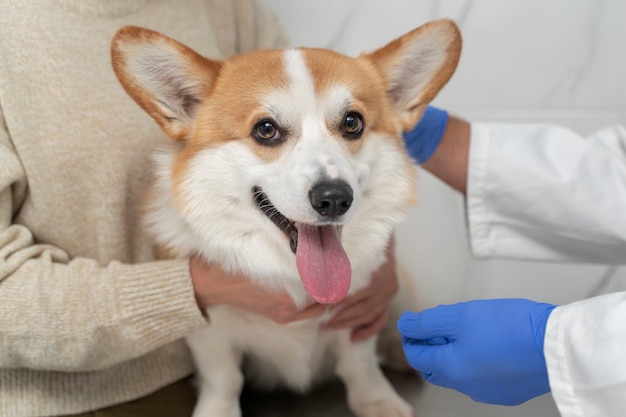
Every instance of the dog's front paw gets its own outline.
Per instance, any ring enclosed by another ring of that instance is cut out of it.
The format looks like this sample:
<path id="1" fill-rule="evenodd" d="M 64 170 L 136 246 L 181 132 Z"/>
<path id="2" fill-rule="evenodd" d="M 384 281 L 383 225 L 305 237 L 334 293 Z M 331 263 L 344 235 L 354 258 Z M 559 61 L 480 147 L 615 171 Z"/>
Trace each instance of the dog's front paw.
<path id="1" fill-rule="evenodd" d="M 363 401 L 352 405 L 354 413 L 359 417 L 416 417 L 416 414 L 412 406 L 398 396 L 391 396 L 393 397 L 381 398 L 374 401 Z"/>

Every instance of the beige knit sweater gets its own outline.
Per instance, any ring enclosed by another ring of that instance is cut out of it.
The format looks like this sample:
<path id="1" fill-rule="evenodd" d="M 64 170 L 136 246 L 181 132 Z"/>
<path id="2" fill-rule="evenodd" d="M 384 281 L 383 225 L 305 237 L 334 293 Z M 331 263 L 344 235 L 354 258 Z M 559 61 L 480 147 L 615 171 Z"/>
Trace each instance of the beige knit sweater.
<path id="1" fill-rule="evenodd" d="M 137 209 L 149 177 L 149 150 L 167 140 L 154 122 L 123 92 L 111 69 L 109 53 L 110 40 L 119 27 L 130 24 L 148 27 L 178 39 L 205 55 L 219 57 L 260 47 L 283 47 L 287 42 L 274 17 L 255 4 L 242 0 L 0 0 L 0 417 L 80 413 L 142 396 L 192 373 L 190 358 L 182 337 L 207 325 L 195 302 L 186 260 L 155 262 L 153 248 L 140 223 Z"/>

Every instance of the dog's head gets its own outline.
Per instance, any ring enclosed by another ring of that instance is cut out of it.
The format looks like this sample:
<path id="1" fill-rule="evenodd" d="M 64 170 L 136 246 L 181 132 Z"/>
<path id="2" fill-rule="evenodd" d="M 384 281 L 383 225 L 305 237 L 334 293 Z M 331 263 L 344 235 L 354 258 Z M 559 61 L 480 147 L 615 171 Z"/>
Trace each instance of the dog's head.
<path id="1" fill-rule="evenodd" d="M 263 50 L 219 61 L 206 58 L 160 33 L 136 27 L 123 27 L 112 40 L 112 66 L 125 90 L 180 146 L 164 168 L 169 197 L 184 220 L 203 242 L 212 242 L 206 252 L 221 250 L 218 240 L 239 240 L 240 250 L 252 249 L 242 242 L 263 234 L 246 258 L 294 257 L 305 290 L 318 302 L 335 302 L 344 297 L 350 287 L 351 259 L 365 259 L 383 247 L 393 226 L 401 219 L 414 199 L 413 166 L 403 147 L 401 133 L 414 127 L 427 105 L 450 78 L 459 60 L 461 40 L 456 25 L 446 19 L 422 26 L 374 52 L 353 58 L 322 49 Z"/>

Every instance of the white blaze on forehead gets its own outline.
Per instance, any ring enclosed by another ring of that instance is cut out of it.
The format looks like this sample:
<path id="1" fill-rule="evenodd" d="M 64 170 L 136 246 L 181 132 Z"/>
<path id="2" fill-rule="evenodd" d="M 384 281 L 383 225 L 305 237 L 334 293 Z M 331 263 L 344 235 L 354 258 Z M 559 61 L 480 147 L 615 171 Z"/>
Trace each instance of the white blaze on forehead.
<path id="1" fill-rule="evenodd" d="M 314 111 L 316 98 L 314 81 L 308 69 L 305 61 L 302 52 L 298 50 L 288 50 L 284 52 L 285 71 L 291 81 L 292 89 L 293 98 L 298 100 L 298 104 L 306 108 L 310 111 Z"/>
<path id="2" fill-rule="evenodd" d="M 289 95 L 292 96 L 294 116 L 301 128 L 301 142 L 317 138 L 323 133 L 324 119 L 323 106 L 320 106 L 319 99 L 316 93 L 314 80 L 306 64 L 302 51 L 296 50 L 289 50 L 285 52 L 285 71 L 290 80 Z"/>
<path id="3" fill-rule="evenodd" d="M 285 108 L 283 114 L 289 116 L 291 123 L 295 122 L 300 128 L 300 136 L 298 140 L 301 146 L 313 146 L 311 154 L 312 160 L 320 166 L 331 179 L 339 178 L 340 172 L 335 155 L 337 150 L 334 138 L 328 130 L 327 122 L 335 123 L 339 121 L 331 119 L 343 117 L 343 113 L 352 99 L 349 89 L 345 86 L 334 85 L 324 91 L 316 91 L 315 80 L 308 67 L 303 52 L 299 50 L 289 50 L 284 52 L 284 70 L 290 81 L 287 93 L 290 104 L 289 108 Z"/>

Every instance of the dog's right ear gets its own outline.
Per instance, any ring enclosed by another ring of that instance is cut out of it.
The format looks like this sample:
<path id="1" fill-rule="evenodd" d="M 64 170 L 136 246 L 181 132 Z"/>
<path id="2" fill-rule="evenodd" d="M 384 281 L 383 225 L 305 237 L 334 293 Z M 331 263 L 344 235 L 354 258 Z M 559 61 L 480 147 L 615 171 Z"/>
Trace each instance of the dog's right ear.
<path id="1" fill-rule="evenodd" d="M 185 140 L 192 129 L 198 105 L 209 93 L 221 67 L 221 63 L 203 57 L 184 45 L 157 32 L 139 27 L 128 26 L 119 30 L 112 39 L 111 56 L 113 68 L 120 82 L 128 94 L 149 114 L 156 120 L 164 131 L 175 140 Z"/>

